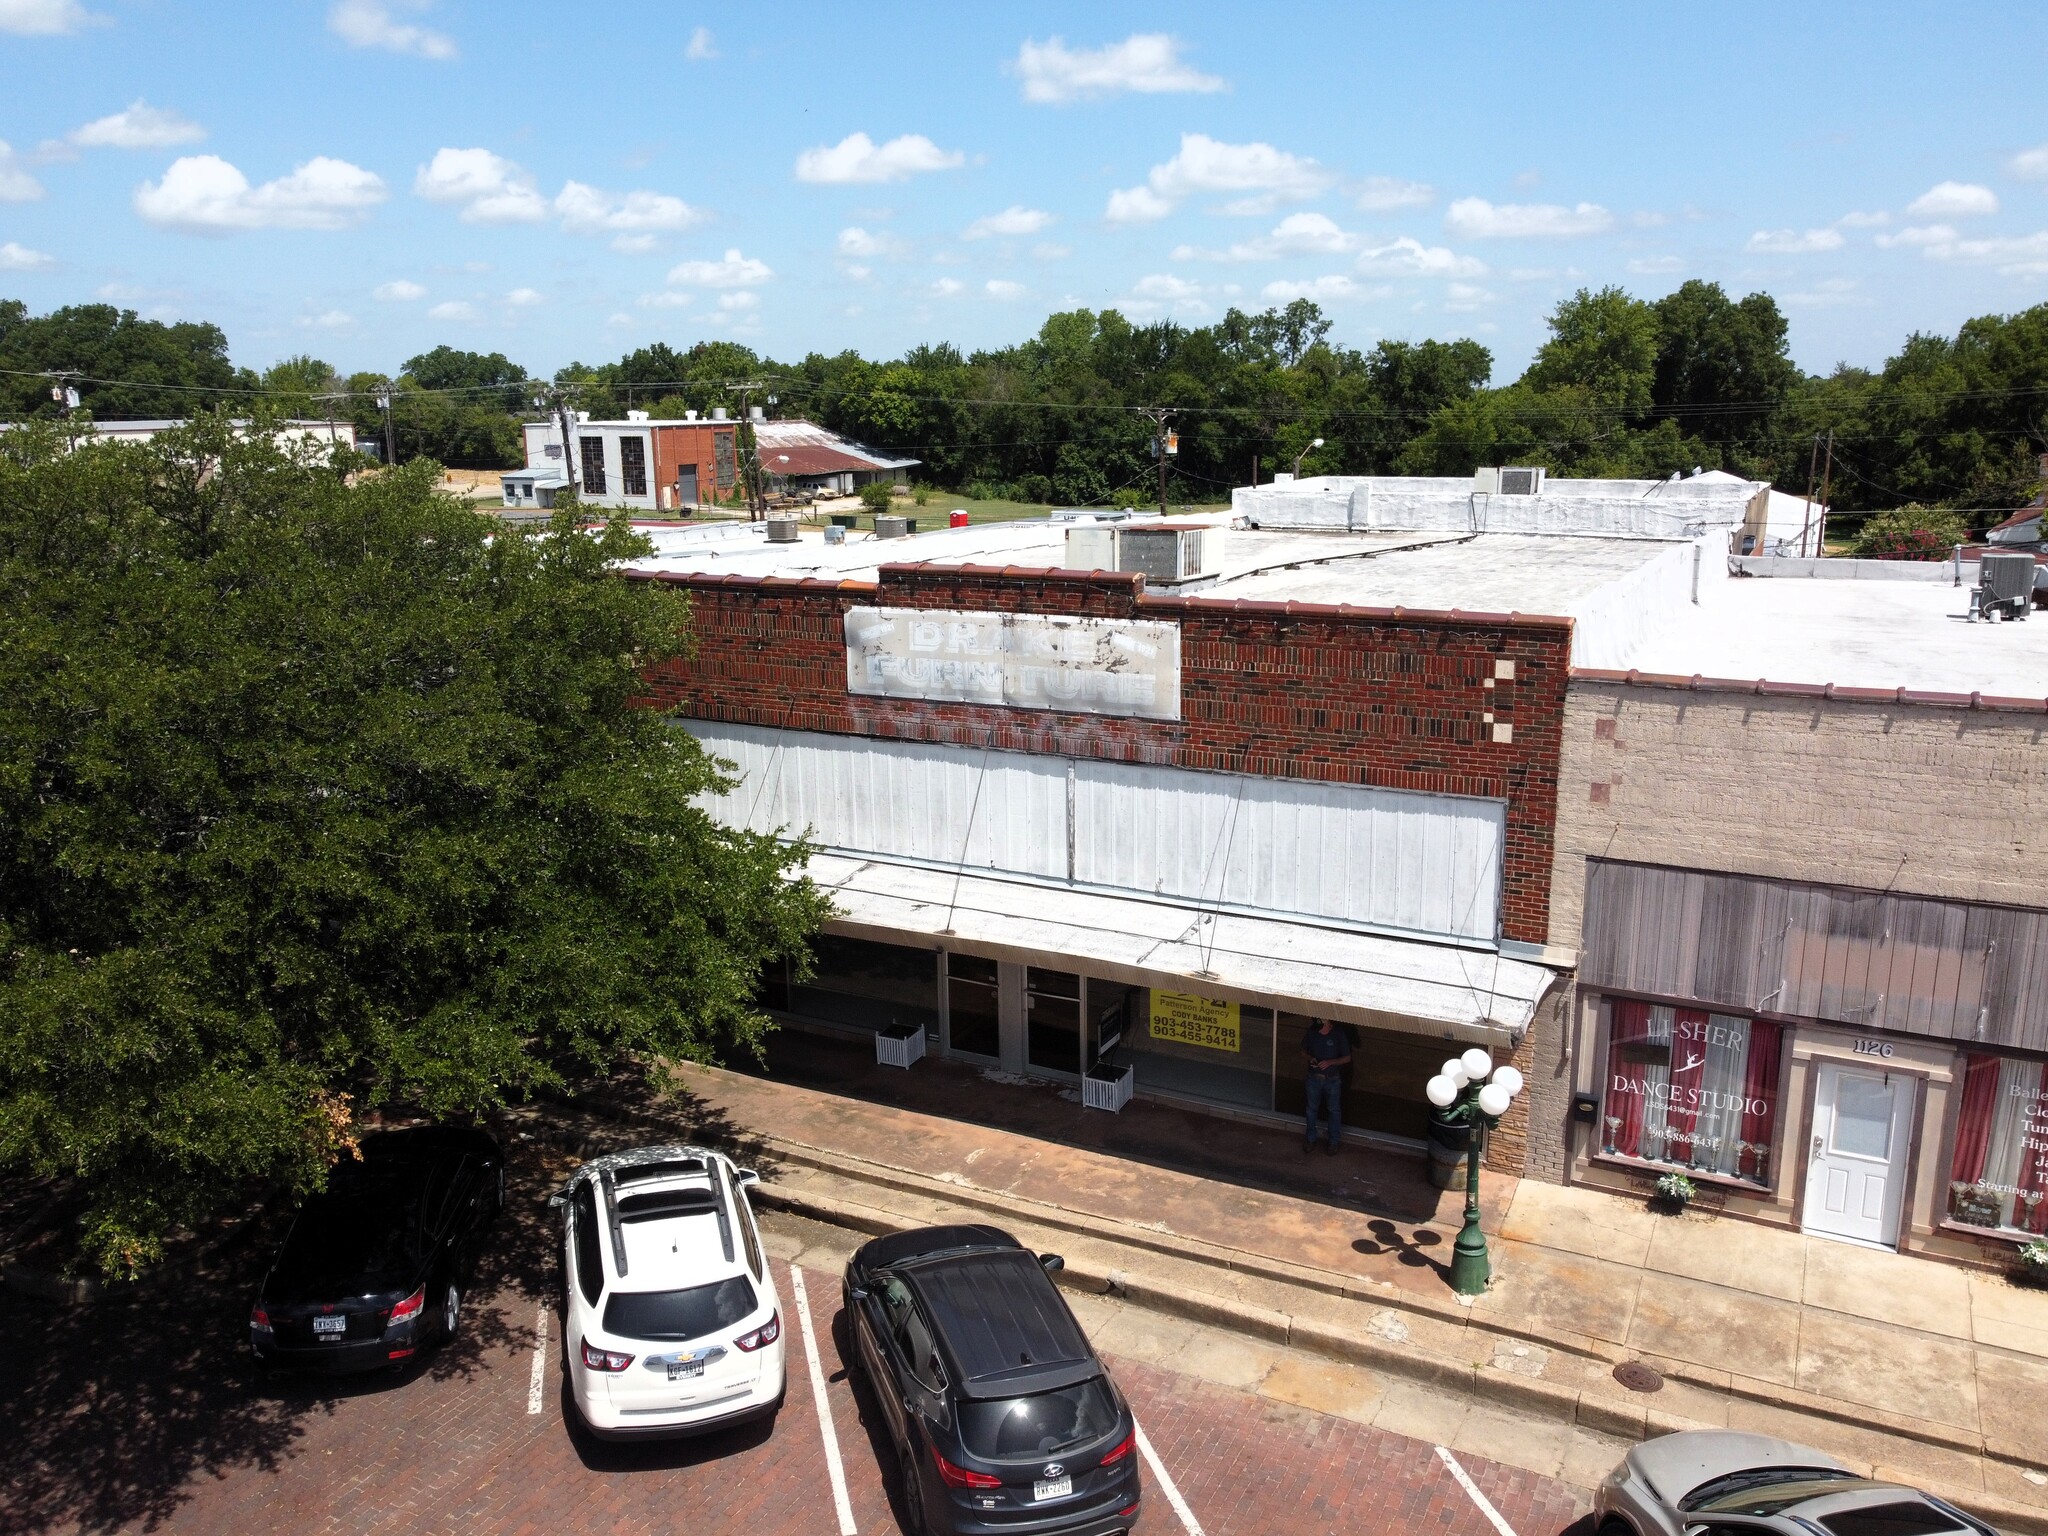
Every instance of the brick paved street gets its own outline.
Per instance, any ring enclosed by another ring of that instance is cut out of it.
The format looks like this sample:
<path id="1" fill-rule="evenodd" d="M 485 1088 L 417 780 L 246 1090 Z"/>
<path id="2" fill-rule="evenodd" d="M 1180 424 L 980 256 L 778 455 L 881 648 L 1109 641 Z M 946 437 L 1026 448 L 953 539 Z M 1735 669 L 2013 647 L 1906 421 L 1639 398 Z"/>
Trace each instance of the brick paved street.
<path id="1" fill-rule="evenodd" d="M 363 1382 L 262 1381 L 241 1346 L 241 1277 L 228 1275 L 71 1313 L 7 1295 L 0 1316 L 10 1342 L 0 1379 L 0 1529 L 23 1536 L 76 1532 L 260 1533 L 717 1532 L 831 1536 L 838 1526 L 800 1328 L 789 1328 L 789 1400 L 777 1423 L 697 1441 L 616 1448 L 570 1433 L 562 1394 L 548 1221 L 537 1197 L 548 1175 L 528 1154 L 521 1172 L 526 1193 L 471 1296 L 464 1339 L 407 1376 Z M 1494 1528 L 1429 1444 L 1112 1354 L 1111 1365 L 1196 1522 L 1212 1536 L 1419 1531 L 1494 1536 Z M 853 1513 L 860 1533 L 897 1531 L 880 1466 L 892 1460 L 868 1438 L 862 1406 L 841 1365 L 837 1273 L 812 1260 L 805 1276 Z M 1460 1452 L 1458 1460 L 1518 1536 L 1559 1536 L 1586 1507 L 1583 1490 Z M 1140 1529 L 1162 1536 L 1184 1529 L 1148 1466 Z M 536 1323 L 545 1309 L 550 1346 L 538 1414 L 528 1412 Z M 786 1260 L 777 1262 L 786 1307 L 795 1305 Z"/>

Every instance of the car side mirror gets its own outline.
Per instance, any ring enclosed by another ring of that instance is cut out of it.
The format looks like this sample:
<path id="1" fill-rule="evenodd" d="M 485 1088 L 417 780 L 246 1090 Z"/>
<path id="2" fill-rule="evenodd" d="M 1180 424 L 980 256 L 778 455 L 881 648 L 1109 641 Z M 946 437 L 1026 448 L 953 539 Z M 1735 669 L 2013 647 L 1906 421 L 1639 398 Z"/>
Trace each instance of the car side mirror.
<path id="1" fill-rule="evenodd" d="M 760 1183 L 760 1174 L 754 1169 L 739 1169 L 737 1173 L 738 1184 L 743 1188 L 750 1188 L 756 1186 Z"/>
<path id="2" fill-rule="evenodd" d="M 1041 1254 L 1038 1259 L 1042 1267 L 1047 1273 L 1062 1271 L 1064 1267 L 1064 1258 L 1057 1254 Z"/>
<path id="3" fill-rule="evenodd" d="M 564 1209 L 568 1203 L 568 1196 L 562 1192 L 557 1192 L 550 1196 L 548 1202 L 550 1209 L 557 1210 Z"/>
<path id="4" fill-rule="evenodd" d="M 869 1292 L 864 1288 L 853 1286 L 849 1286 L 847 1294 L 850 1300 L 857 1302 L 861 1302 L 868 1299 Z"/>

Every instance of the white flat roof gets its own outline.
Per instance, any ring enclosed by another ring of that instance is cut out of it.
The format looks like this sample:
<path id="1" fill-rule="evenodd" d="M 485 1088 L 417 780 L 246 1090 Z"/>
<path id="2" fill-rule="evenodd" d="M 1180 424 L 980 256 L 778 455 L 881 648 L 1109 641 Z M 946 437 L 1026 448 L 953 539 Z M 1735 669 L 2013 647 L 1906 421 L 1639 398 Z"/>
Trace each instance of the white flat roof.
<path id="1" fill-rule="evenodd" d="M 2048 612 L 2022 622 L 1968 623 L 1969 589 L 1945 582 L 1732 579 L 1703 585 L 1700 604 L 1680 607 L 1627 654 L 1620 666 L 1651 673 L 1752 680 L 2048 699 Z"/>
<path id="2" fill-rule="evenodd" d="M 1078 891 L 839 855 L 813 855 L 807 872 L 833 898 L 836 928 L 895 942 L 908 935 L 1030 963 L 1069 962 L 1107 979 L 1253 1002 L 1272 1002 L 1365 1025 L 1489 1043 L 1526 1029 L 1555 972 L 1486 951 L 1345 932 L 1304 923 L 1211 912 L 1183 904 Z"/>

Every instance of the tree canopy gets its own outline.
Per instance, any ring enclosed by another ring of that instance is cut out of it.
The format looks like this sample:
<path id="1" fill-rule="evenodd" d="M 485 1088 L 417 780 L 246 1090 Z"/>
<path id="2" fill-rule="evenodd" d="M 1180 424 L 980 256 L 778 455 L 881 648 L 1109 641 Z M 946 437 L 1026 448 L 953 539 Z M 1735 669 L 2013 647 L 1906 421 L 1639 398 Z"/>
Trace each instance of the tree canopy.
<path id="1" fill-rule="evenodd" d="M 206 417 L 149 445 L 66 446 L 51 428 L 11 433 L 0 448 L 0 1166 L 74 1178 L 87 1197 L 87 1250 L 115 1272 L 149 1261 L 165 1231 L 262 1182 L 314 1187 L 354 1116 L 394 1104 L 445 1116 L 608 1071 L 623 1057 L 700 1058 L 750 1044 L 766 1025 L 752 999 L 763 962 L 803 951 L 825 902 L 797 872 L 804 851 L 716 825 L 698 801 L 727 783 L 691 737 L 635 703 L 640 668 L 687 645 L 687 605 L 666 587 L 607 574 L 643 545 L 622 522 L 589 535 L 566 508 L 545 530 L 497 528 L 435 491 L 428 462 L 349 483 L 336 468 Z"/>

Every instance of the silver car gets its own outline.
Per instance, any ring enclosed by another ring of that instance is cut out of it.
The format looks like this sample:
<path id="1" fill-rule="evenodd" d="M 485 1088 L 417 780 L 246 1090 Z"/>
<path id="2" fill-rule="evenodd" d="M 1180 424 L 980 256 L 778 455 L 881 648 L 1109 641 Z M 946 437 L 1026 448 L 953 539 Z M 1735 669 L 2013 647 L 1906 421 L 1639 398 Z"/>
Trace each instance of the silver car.
<path id="1" fill-rule="evenodd" d="M 1700 1431 L 1668 1435 L 1637 1445 L 1596 1491 L 1595 1512 L 1599 1536 L 1998 1536 L 1994 1529 L 1932 1496 L 1904 1486 L 1858 1476 L 1824 1453 L 1773 1437 L 1726 1431 Z"/>

